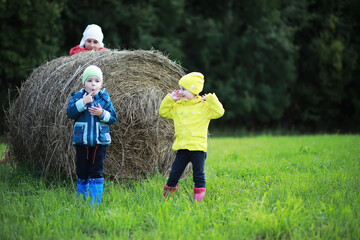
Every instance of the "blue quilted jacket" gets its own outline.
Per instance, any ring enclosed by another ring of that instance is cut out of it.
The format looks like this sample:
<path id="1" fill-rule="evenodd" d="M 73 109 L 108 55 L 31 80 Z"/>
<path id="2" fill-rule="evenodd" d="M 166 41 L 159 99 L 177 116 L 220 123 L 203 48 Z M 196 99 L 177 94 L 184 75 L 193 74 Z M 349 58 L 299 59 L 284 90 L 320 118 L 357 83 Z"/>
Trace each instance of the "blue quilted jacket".
<path id="1" fill-rule="evenodd" d="M 117 115 L 110 99 L 109 95 L 105 89 L 100 90 L 94 97 L 93 102 L 89 103 L 84 107 L 83 100 L 83 96 L 86 91 L 87 90 L 83 89 L 75 93 L 73 93 L 68 105 L 67 109 L 67 113 L 68 117 L 75 120 L 73 127 L 73 136 L 72 141 L 73 145 L 93 146 L 100 145 L 109 145 L 111 142 L 111 138 L 110 134 L 109 125 L 115 123 L 117 119 Z M 91 115 L 87 108 L 93 106 L 97 106 L 99 102 L 104 111 L 101 117 Z"/>

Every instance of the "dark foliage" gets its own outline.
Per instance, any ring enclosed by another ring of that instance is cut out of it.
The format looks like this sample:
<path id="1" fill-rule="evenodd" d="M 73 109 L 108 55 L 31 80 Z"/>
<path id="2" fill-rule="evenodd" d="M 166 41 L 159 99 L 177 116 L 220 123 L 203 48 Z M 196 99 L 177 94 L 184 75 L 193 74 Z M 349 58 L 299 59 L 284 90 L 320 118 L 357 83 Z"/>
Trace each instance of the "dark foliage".
<path id="1" fill-rule="evenodd" d="M 283 0 L 261 0 L 257 1 L 233 0 L 216 1 L 202 0 L 97 0 L 81 1 L 59 0 L 20 0 L 0 2 L 1 33 L 2 50 L 0 56 L 2 86 L 0 100 L 5 109 L 14 98 L 15 89 L 29 76 L 32 70 L 46 60 L 68 55 L 69 49 L 79 43 L 83 31 L 88 24 L 95 23 L 103 27 L 105 46 L 112 49 L 156 49 L 168 54 L 170 59 L 177 61 L 188 71 L 199 71 L 204 73 L 206 82 L 204 92 L 216 92 L 226 108 L 225 116 L 215 124 L 259 130 L 266 128 L 281 128 L 306 132 L 360 132 L 360 84 L 357 79 L 360 72 L 359 56 L 360 36 L 360 18 L 358 12 L 360 5 L 358 0 L 310 0 L 287 1 Z"/>

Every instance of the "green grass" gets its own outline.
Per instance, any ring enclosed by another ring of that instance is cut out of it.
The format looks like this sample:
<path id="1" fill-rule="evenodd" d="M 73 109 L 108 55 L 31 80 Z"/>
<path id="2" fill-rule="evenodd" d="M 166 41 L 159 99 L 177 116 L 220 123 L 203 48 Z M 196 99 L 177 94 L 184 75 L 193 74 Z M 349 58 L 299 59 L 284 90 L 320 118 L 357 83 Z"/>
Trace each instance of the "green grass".
<path id="1" fill-rule="evenodd" d="M 166 177 L 157 175 L 141 181 L 125 184 L 115 184 L 107 181 L 105 187 L 103 201 L 99 207 L 91 208 L 80 199 L 76 198 L 75 188 L 72 183 L 40 178 L 31 171 L 19 166 L 8 164 L 0 165 L 0 239 L 360 239 L 360 135 L 323 135 L 321 136 L 302 136 L 280 137 L 263 136 L 243 138 L 209 138 L 209 149 L 205 167 L 207 183 L 205 201 L 199 204 L 193 201 L 193 183 L 191 177 L 180 181 L 178 191 L 170 200 L 163 201 L 162 190 Z"/>

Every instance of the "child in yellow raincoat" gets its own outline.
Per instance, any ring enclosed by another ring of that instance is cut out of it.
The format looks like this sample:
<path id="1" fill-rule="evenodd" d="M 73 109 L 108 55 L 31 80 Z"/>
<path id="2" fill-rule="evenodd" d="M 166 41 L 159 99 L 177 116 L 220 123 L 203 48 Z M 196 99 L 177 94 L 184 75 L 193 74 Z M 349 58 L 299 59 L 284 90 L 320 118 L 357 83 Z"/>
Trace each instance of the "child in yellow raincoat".
<path id="1" fill-rule="evenodd" d="M 193 180 L 195 184 L 194 191 L 194 200 L 199 202 L 204 199 L 206 189 L 205 186 L 205 179 L 204 166 L 207 153 L 207 139 L 208 127 L 211 119 L 216 119 L 222 117 L 225 111 L 222 105 L 214 93 L 206 94 L 199 96 L 199 93 L 203 90 L 204 82 L 204 75 L 198 72 L 192 72 L 182 77 L 179 82 L 179 90 L 174 90 L 171 94 L 167 94 L 162 101 L 159 110 L 159 114 L 163 117 L 173 119 L 175 130 L 175 141 L 171 149 L 176 152 L 176 156 L 171 168 L 170 175 L 164 187 L 163 195 L 166 197 L 175 192 L 177 188 L 177 184 L 188 163 L 191 162 L 193 167 Z"/>

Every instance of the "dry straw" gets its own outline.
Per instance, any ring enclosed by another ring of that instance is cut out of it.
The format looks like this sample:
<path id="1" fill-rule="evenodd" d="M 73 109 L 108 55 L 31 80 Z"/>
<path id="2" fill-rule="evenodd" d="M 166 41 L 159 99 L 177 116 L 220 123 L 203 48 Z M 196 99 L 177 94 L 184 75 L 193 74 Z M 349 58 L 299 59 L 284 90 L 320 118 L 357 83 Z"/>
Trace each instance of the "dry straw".
<path id="1" fill-rule="evenodd" d="M 106 51 L 80 53 L 70 57 L 66 56 L 50 61 L 35 69 L 19 90 L 19 95 L 7 114 L 6 119 L 9 129 L 9 140 L 12 152 L 18 160 L 26 161 L 32 163 L 40 168 L 43 174 L 54 174 L 60 176 L 64 173 L 70 178 L 75 177 L 75 151 L 71 142 L 73 121 L 68 118 L 66 114 L 67 105 L 72 93 L 82 89 L 81 81 L 82 73 L 86 67 L 93 64 L 99 66 L 104 72 L 104 86 L 109 93 L 118 115 L 118 120 L 116 124 L 111 126 L 112 142 L 108 149 L 105 164 L 104 174 L 119 179 L 133 179 L 157 172 L 167 176 L 175 154 L 170 150 L 173 142 L 173 121 L 159 117 L 158 111 L 161 100 L 169 92 L 178 87 L 178 79 L 185 74 L 183 69 L 158 51 L 130 51 L 104 50 Z"/>

